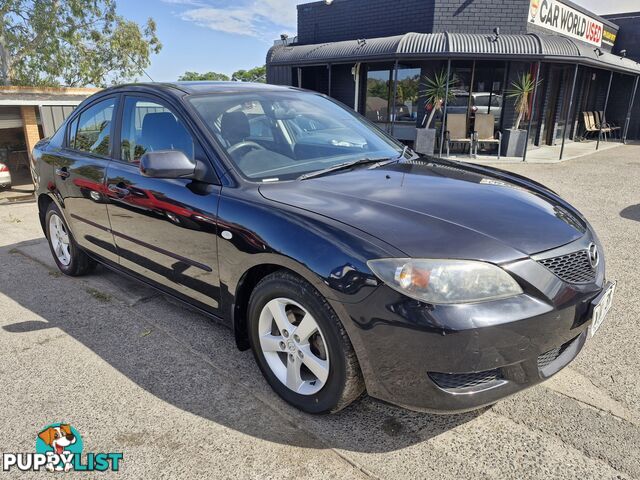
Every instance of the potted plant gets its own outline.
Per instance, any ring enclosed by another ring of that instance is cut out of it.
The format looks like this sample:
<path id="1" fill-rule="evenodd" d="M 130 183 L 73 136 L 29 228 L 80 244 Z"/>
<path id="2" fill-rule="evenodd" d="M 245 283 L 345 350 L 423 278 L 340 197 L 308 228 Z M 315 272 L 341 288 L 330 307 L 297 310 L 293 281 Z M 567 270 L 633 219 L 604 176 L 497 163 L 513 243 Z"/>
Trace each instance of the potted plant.
<path id="1" fill-rule="evenodd" d="M 514 99 L 517 116 L 513 128 L 505 130 L 502 143 L 503 149 L 502 155 L 509 157 L 523 157 L 526 146 L 527 136 L 527 130 L 520 129 L 520 122 L 529 116 L 530 110 L 529 99 L 537 84 L 533 79 L 531 73 L 527 72 L 522 74 L 516 81 L 512 82 L 511 87 L 507 92 L 507 97 Z"/>
<path id="2" fill-rule="evenodd" d="M 424 154 L 433 154 L 434 150 L 436 134 L 436 129 L 430 127 L 436 113 L 441 111 L 444 105 L 446 96 L 448 102 L 455 98 L 453 91 L 456 81 L 455 77 L 447 79 L 447 70 L 443 69 L 438 73 L 434 73 L 433 77 L 424 76 L 422 85 L 426 109 L 430 114 L 424 116 L 421 126 L 416 129 L 416 138 L 414 148 L 416 152 Z"/>

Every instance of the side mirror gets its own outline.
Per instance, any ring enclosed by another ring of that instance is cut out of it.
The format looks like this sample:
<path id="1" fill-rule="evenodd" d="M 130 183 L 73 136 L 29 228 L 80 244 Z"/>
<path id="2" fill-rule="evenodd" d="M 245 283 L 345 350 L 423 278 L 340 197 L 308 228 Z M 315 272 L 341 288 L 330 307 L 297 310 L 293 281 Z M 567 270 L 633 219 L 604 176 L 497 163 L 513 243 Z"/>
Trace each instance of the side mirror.
<path id="1" fill-rule="evenodd" d="M 172 179 L 183 178 L 188 178 L 194 175 L 196 170 L 196 163 L 188 158 L 182 151 L 176 150 L 165 150 L 161 151 L 152 151 L 144 153 L 140 160 L 140 170 L 143 175 L 148 177 Z"/>

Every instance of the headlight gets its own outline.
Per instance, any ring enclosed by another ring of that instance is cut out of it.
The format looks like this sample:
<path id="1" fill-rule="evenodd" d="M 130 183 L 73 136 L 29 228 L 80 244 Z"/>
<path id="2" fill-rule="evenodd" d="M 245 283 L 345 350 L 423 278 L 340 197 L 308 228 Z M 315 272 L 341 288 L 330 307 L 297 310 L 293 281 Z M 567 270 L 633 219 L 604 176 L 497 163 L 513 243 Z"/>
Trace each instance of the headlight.
<path id="1" fill-rule="evenodd" d="M 521 294 L 522 290 L 516 281 L 505 271 L 499 267 L 485 262 L 461 260 L 433 259 L 384 259 L 367 261 L 369 267 L 377 277 L 394 289 L 410 297 L 427 303 L 438 304 L 451 304 L 479 302 L 505 298 Z"/>

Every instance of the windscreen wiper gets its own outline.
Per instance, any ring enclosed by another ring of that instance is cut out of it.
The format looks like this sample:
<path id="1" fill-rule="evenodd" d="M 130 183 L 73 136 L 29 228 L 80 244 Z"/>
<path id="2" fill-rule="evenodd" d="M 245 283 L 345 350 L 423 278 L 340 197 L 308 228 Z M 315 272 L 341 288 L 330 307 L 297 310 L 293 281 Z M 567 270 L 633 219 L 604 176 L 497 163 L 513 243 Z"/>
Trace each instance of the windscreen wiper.
<path id="1" fill-rule="evenodd" d="M 362 165 L 371 164 L 377 164 L 384 161 L 389 159 L 386 157 L 382 158 L 373 159 L 369 158 L 364 158 L 353 161 L 337 164 L 327 168 L 302 175 L 297 180 L 304 180 L 321 176 L 334 172 L 351 168 Z"/>

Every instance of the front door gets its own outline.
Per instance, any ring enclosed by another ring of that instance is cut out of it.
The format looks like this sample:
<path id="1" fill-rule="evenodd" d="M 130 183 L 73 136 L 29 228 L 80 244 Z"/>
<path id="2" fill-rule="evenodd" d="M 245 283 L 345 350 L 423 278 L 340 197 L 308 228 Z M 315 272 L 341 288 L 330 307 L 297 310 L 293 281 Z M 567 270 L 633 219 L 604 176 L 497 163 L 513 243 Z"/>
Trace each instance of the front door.
<path id="1" fill-rule="evenodd" d="M 61 197 L 65 217 L 77 243 L 85 249 L 115 263 L 118 258 L 110 228 L 106 204 L 108 200 L 105 187 L 106 173 L 113 147 L 112 142 L 118 96 L 101 99 L 86 107 L 70 121 L 64 147 L 56 155 L 54 161 L 56 187 Z"/>
<path id="2" fill-rule="evenodd" d="M 108 168 L 107 188 L 110 198 L 108 209 L 112 230 L 119 254 L 120 265 L 129 271 L 171 292 L 194 301 L 202 308 L 216 312 L 220 301 L 217 250 L 217 211 L 220 187 L 186 179 L 162 179 L 146 177 L 139 172 L 140 157 L 147 151 L 181 150 L 191 159 L 203 160 L 204 153 L 177 114 L 158 98 L 144 96 L 125 96 L 123 102 L 119 154 Z"/>

